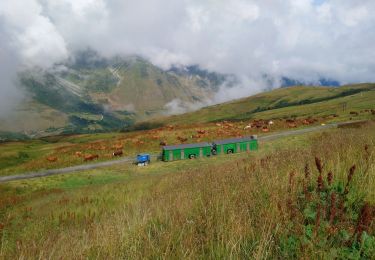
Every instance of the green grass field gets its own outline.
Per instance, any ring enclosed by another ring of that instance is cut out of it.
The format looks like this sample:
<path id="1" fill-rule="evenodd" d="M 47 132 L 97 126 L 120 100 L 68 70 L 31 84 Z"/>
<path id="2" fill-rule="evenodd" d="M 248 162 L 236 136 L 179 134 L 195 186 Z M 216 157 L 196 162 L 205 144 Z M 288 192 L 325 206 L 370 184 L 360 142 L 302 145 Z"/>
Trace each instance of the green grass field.
<path id="1" fill-rule="evenodd" d="M 243 130 L 245 126 L 257 119 L 274 120 L 275 124 L 270 129 L 271 133 L 289 129 L 289 125 L 284 122 L 286 118 L 295 118 L 297 127 L 307 127 L 301 122 L 307 117 L 316 119 L 315 126 L 324 123 L 375 119 L 371 109 L 375 109 L 375 90 L 372 84 L 351 85 L 338 88 L 316 87 L 294 87 L 275 90 L 232 102 L 202 109 L 195 112 L 182 115 L 169 117 L 161 120 L 161 126 L 155 129 L 122 133 L 111 133 L 76 135 L 54 136 L 32 141 L 0 143 L 0 175 L 5 175 L 65 167 L 84 163 L 82 156 L 89 154 L 99 154 L 99 161 L 114 160 L 112 153 L 122 147 L 125 156 L 134 156 L 138 153 L 145 152 L 156 154 L 160 152 L 160 141 L 169 144 L 180 144 L 179 137 L 188 138 L 187 143 L 192 143 L 255 134 L 262 134 L 262 129 Z M 57 157 L 57 162 L 48 162 L 47 157 Z M 206 130 L 205 134 L 197 136 L 197 130 Z M 229 124 L 223 124 L 223 120 L 231 120 Z M 350 112 L 359 113 L 353 116 Z M 83 155 L 77 157 L 77 152 Z M 310 102 L 309 104 L 296 104 Z"/>
<path id="2" fill-rule="evenodd" d="M 158 162 L 146 167 L 138 167 L 127 164 L 78 173 L 0 184 L 0 258 L 104 258 L 109 259 L 128 258 L 271 258 L 325 259 L 329 258 L 348 259 L 373 259 L 375 255 L 374 218 L 375 209 L 375 135 L 373 122 L 358 129 L 345 128 L 289 137 L 260 144 L 260 151 L 204 159 L 190 160 L 168 163 Z M 315 157 L 320 159 L 322 166 L 321 178 L 315 163 Z M 349 180 L 349 170 L 354 164 L 355 169 Z"/>
<path id="3" fill-rule="evenodd" d="M 256 118 L 270 119 L 295 116 L 311 116 L 337 114 L 346 119 L 350 118 L 349 114 L 350 110 L 357 111 L 364 109 L 375 109 L 375 103 L 373 102 L 375 95 L 375 84 L 360 84 L 358 85 L 350 85 L 337 88 L 325 87 L 308 87 L 304 86 L 298 87 L 281 88 L 242 99 L 201 109 L 197 111 L 181 115 L 168 117 L 158 121 L 166 123 L 186 124 L 193 123 L 204 123 L 213 121 L 228 120 L 242 120 Z M 345 111 L 343 109 L 343 103 L 347 103 Z"/>

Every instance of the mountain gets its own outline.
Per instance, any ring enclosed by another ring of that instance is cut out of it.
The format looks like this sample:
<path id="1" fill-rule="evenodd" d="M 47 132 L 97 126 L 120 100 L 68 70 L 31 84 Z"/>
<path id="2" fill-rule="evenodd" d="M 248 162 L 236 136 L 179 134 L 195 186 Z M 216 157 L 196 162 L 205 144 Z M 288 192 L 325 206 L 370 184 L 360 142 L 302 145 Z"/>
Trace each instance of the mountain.
<path id="1" fill-rule="evenodd" d="M 202 70 L 198 66 L 174 67 L 165 71 L 139 56 L 105 58 L 92 50 L 78 52 L 70 60 L 54 65 L 52 69 L 46 70 L 35 68 L 20 73 L 20 83 L 27 94 L 24 101 L 11 116 L 0 122 L 0 131 L 7 132 L 20 132 L 31 137 L 63 133 L 100 132 L 127 127 L 137 121 L 175 112 L 175 104 L 182 107 L 205 106 L 209 100 L 227 80 L 232 80 L 231 76 Z"/>
<path id="2" fill-rule="evenodd" d="M 196 123 L 204 123 L 221 121 L 225 120 L 234 121 L 258 118 L 259 119 L 272 119 L 286 117 L 299 117 L 317 115 L 322 116 L 342 113 L 343 104 L 346 104 L 344 114 L 349 117 L 350 110 L 357 111 L 368 109 L 375 109 L 375 84 L 358 84 L 331 88 L 333 87 L 311 86 L 295 86 L 276 89 L 248 97 L 212 106 L 205 107 L 196 111 L 177 116 L 171 116 L 160 119 L 148 121 L 150 125 L 172 124 L 189 125 Z"/>
<path id="3" fill-rule="evenodd" d="M 12 114 L 0 121 L 0 138 L 19 136 L 37 137 L 56 134 L 73 133 L 102 132 L 126 128 L 133 125 L 137 122 L 172 114 L 179 114 L 210 105 L 212 99 L 221 87 L 232 87 L 240 82 L 234 75 L 218 73 L 202 69 L 198 65 L 178 66 L 165 70 L 138 56 L 121 57 L 117 56 L 109 58 L 103 57 L 93 50 L 89 49 L 77 53 L 68 60 L 54 65 L 51 69 L 45 70 L 38 68 L 27 69 L 19 74 L 20 81 L 25 93 L 25 99 Z M 271 86 L 311 85 L 283 76 L 279 82 L 271 77 L 265 76 L 265 80 Z M 325 85 L 336 86 L 340 83 L 333 80 L 321 79 L 317 85 Z"/>
<path id="4" fill-rule="evenodd" d="M 290 78 L 286 77 L 282 77 L 281 80 L 281 87 L 300 86 L 324 86 L 337 87 L 341 85 L 339 81 L 331 79 L 321 78 L 318 81 L 314 82 L 306 82 Z"/>

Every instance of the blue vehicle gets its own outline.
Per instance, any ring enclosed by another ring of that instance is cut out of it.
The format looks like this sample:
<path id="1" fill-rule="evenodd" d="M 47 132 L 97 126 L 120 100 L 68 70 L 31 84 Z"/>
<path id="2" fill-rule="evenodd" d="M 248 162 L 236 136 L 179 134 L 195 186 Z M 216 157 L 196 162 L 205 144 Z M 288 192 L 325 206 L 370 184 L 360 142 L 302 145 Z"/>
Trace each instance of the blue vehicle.
<path id="1" fill-rule="evenodd" d="M 149 164 L 151 160 L 150 154 L 138 154 L 136 160 L 136 164 L 139 166 L 145 166 Z"/>

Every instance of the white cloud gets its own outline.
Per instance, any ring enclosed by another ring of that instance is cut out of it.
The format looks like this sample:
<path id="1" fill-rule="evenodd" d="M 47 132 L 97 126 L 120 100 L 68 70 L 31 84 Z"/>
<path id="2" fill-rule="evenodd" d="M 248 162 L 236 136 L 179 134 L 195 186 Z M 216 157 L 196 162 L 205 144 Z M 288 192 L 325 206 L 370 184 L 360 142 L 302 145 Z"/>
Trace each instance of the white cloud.
<path id="1" fill-rule="evenodd" d="M 134 1 L 112 0 L 2 0 L 0 4 L 0 33 L 2 37 L 1 47 L 8 45 L 6 50 L 19 60 L 19 64 L 36 64 L 45 66 L 64 58 L 77 49 L 92 47 L 104 55 L 125 54 L 141 54 L 165 69 L 172 64 L 198 64 L 204 68 L 226 73 L 233 73 L 245 80 L 242 85 L 228 94 L 220 93 L 220 99 L 243 96 L 260 91 L 264 85 L 262 81 L 262 75 L 267 74 L 275 77 L 286 76 L 302 80 L 316 80 L 320 77 L 333 78 L 344 82 L 358 82 L 375 81 L 375 53 L 373 45 L 375 38 L 375 17 L 370 14 L 375 8 L 375 1 L 369 0 L 356 1 L 348 0 L 187 0 L 180 1 L 170 0 L 142 0 Z M 4 71 L 6 65 L 1 64 L 0 69 Z"/>

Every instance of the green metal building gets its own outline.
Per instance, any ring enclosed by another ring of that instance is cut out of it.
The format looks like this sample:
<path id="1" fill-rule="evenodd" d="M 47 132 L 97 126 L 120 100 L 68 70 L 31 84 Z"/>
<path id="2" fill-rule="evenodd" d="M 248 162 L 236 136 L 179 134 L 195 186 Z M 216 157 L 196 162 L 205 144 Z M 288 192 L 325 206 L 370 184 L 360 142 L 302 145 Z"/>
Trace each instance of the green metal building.
<path id="1" fill-rule="evenodd" d="M 162 160 L 165 161 L 171 161 L 185 159 L 191 159 L 199 157 L 208 156 L 212 155 L 211 154 L 212 144 L 211 144 L 207 142 L 203 142 L 205 143 L 185 144 L 177 145 L 165 146 L 163 147 L 162 156 Z"/>
<path id="2" fill-rule="evenodd" d="M 209 156 L 219 154 L 226 154 L 243 152 L 247 151 L 258 150 L 257 136 L 248 136 L 248 137 L 238 138 L 234 138 L 214 141 L 213 143 L 203 142 L 204 143 L 186 144 L 174 145 L 168 146 L 164 146 L 162 152 L 162 161 L 172 161 L 186 159 L 191 159 L 201 157 Z"/>
<path id="3" fill-rule="evenodd" d="M 213 142 L 213 150 L 216 151 L 216 154 L 226 154 L 242 152 L 254 150 L 257 150 L 258 148 L 257 136 L 247 136 L 249 137 L 238 138 L 234 138 L 222 140 L 218 140 Z"/>

